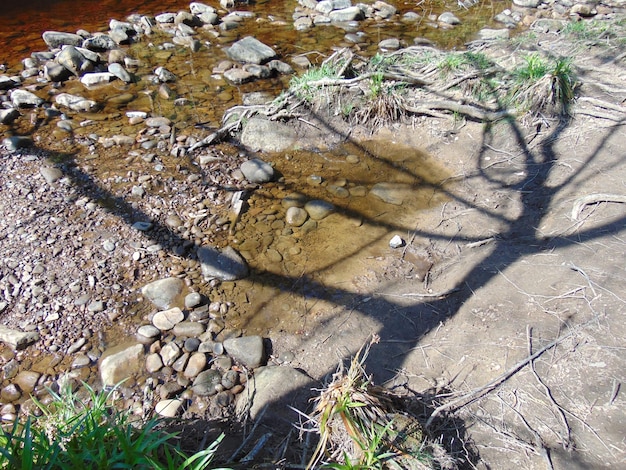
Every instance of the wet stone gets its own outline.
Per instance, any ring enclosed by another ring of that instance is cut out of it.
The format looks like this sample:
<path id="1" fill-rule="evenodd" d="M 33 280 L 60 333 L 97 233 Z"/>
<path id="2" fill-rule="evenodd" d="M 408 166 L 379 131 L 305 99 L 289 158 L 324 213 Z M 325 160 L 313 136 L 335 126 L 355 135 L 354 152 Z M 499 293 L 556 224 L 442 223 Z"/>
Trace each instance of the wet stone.
<path id="1" fill-rule="evenodd" d="M 147 298 L 155 305 L 160 308 L 167 309 L 174 301 L 177 296 L 180 295 L 184 286 L 184 282 L 180 279 L 176 278 L 168 278 L 164 279 L 158 280 L 144 286 L 141 290 L 142 294 Z"/>
<path id="2" fill-rule="evenodd" d="M 222 383 L 223 387 L 227 390 L 231 389 L 236 385 L 238 384 L 239 379 L 239 375 L 236 371 L 232 370 L 227 370 L 223 376 L 222 379 Z"/>
<path id="3" fill-rule="evenodd" d="M 334 206 L 330 203 L 326 201 L 322 200 L 313 200 L 306 203 L 305 208 L 306 211 L 313 220 L 319 220 L 323 219 L 327 216 L 334 211 Z"/>

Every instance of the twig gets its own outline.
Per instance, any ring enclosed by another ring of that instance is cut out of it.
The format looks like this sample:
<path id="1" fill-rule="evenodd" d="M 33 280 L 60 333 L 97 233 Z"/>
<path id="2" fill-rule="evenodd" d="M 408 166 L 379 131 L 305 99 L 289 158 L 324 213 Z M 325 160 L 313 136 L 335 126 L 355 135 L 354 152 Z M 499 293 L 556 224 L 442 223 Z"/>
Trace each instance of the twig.
<path id="1" fill-rule="evenodd" d="M 587 102 L 595 106 L 616 111 L 626 113 L 626 107 L 618 105 L 594 98 L 590 97 L 579 97 L 579 101 Z"/>
<path id="2" fill-rule="evenodd" d="M 239 462 L 244 463 L 253 461 L 256 456 L 262 449 L 265 444 L 273 434 L 269 432 L 261 436 L 251 451 Z"/>
<path id="3" fill-rule="evenodd" d="M 485 385 L 473 390 L 466 394 L 452 401 L 442 405 L 436 408 L 426 422 L 425 428 L 429 428 L 435 418 L 444 411 L 464 406 L 480 398 L 495 389 L 532 361 L 539 357 L 544 353 L 557 345 L 577 332 L 579 329 L 572 329 L 566 334 L 561 336 L 555 340 L 543 347 L 533 354 L 520 361 L 504 373 L 499 376 Z M 581 327 L 585 326 L 589 322 L 585 322 Z"/>
<path id="4" fill-rule="evenodd" d="M 475 242 L 467 243 L 465 246 L 468 248 L 480 247 L 481 246 L 489 243 L 495 240 L 495 237 L 490 237 L 485 239 L 476 241 Z"/>
<path id="5" fill-rule="evenodd" d="M 525 418 L 517 409 L 506 403 L 505 403 L 520 419 L 533 437 L 534 443 L 531 447 L 540 455 L 543 457 L 546 462 L 546 466 L 548 470 L 554 470 L 554 468 L 551 457 L 549 451 L 544 442 L 540 434 L 534 429 L 533 429 Z M 523 444 L 529 445 L 526 441 L 521 441 L 525 443 Z"/>
<path id="6" fill-rule="evenodd" d="M 564 450 L 569 450 L 571 447 L 571 429 L 562 407 L 557 402 L 554 398 L 550 389 L 537 373 L 533 359 L 529 364 L 532 372 L 536 379 L 543 388 L 546 395 L 552 403 L 560 417 L 566 432 L 566 435 L 562 439 L 562 443 Z M 532 328 L 528 325 L 527 327 L 528 349 L 529 353 L 532 357 Z"/>
<path id="7" fill-rule="evenodd" d="M 626 195 L 614 194 L 591 194 L 586 196 L 579 198 L 574 202 L 571 214 L 571 218 L 576 221 L 580 215 L 583 209 L 587 205 L 603 202 L 626 203 Z"/>
<path id="8" fill-rule="evenodd" d="M 258 416 L 249 435 L 246 437 L 242 443 L 235 451 L 228 460 L 231 462 L 235 461 L 236 456 L 240 453 L 243 448 L 249 443 L 252 438 L 257 427 L 261 421 L 267 409 L 267 404 L 261 411 Z"/>
<path id="9" fill-rule="evenodd" d="M 447 291 L 436 293 L 423 293 L 425 294 L 417 293 L 395 294 L 380 293 L 376 293 L 376 295 L 391 297 L 407 297 L 430 298 L 437 298 L 444 297 L 456 292 L 460 291 L 461 289 L 457 287 Z"/>

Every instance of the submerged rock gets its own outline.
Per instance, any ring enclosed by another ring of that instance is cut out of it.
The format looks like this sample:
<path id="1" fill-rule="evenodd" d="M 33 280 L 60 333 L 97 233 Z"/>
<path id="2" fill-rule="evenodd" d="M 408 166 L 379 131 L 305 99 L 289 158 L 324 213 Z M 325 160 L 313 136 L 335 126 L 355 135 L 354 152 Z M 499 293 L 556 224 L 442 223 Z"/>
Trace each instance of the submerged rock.
<path id="1" fill-rule="evenodd" d="M 271 181 L 274 176 L 274 171 L 271 165 L 259 159 L 252 159 L 243 163 L 240 168 L 246 179 L 252 183 L 263 183 Z"/>
<path id="2" fill-rule="evenodd" d="M 141 290 L 142 294 L 156 306 L 163 309 L 168 309 L 173 303 L 177 296 L 183 292 L 184 283 L 181 279 L 175 278 L 167 278 L 165 279 L 158 280 L 144 286 Z"/>
<path id="3" fill-rule="evenodd" d="M 202 275 L 207 278 L 215 278 L 224 281 L 232 281 L 247 277 L 249 273 L 248 265 L 238 252 L 229 246 L 220 251 L 216 248 L 204 246 L 198 249 L 197 255 L 201 265 Z"/>
<path id="4" fill-rule="evenodd" d="M 109 351 L 105 352 L 100 362 L 100 374 L 102 382 L 104 386 L 114 386 L 123 380 L 140 371 L 143 365 L 143 345 L 139 344 L 132 344 L 134 345 L 116 347 Z"/>

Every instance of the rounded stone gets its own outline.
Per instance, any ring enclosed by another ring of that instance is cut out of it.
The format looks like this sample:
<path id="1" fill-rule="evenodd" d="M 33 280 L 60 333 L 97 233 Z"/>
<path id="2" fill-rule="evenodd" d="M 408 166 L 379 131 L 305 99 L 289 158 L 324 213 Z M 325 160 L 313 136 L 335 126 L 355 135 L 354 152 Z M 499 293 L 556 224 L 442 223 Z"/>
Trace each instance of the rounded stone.
<path id="1" fill-rule="evenodd" d="M 172 399 L 167 399 L 159 401 L 155 406 L 155 411 L 159 416 L 167 418 L 173 418 L 177 416 L 181 410 L 183 403 L 184 403 L 182 399 L 174 398 Z"/>
<path id="2" fill-rule="evenodd" d="M 191 388 L 194 394 L 201 396 L 211 396 L 218 393 L 218 385 L 221 389 L 221 382 L 222 378 L 221 373 L 215 370 L 210 369 L 199 373 L 198 375 L 194 380 Z"/>
<path id="3" fill-rule="evenodd" d="M 21 398 L 21 393 L 19 388 L 14 384 L 9 384 L 3 388 L 0 392 L 0 397 L 3 401 L 8 402 L 13 402 Z"/>
<path id="4" fill-rule="evenodd" d="M 197 351 L 201 342 L 198 338 L 189 338 L 185 340 L 184 345 L 184 349 L 189 352 L 193 352 Z"/>
<path id="5" fill-rule="evenodd" d="M 313 220 L 320 220 L 326 217 L 334 211 L 334 205 L 326 201 L 322 200 L 313 200 L 308 202 L 305 206 L 306 211 Z"/>
<path id="6" fill-rule="evenodd" d="M 300 193 L 291 193 L 282 199 L 281 203 L 283 207 L 287 208 L 294 207 L 304 207 L 307 200 L 306 196 Z"/>
<path id="7" fill-rule="evenodd" d="M 182 321 L 174 326 L 172 330 L 175 336 L 190 337 L 197 337 L 204 333 L 206 328 L 202 323 L 187 321 Z"/>
<path id="8" fill-rule="evenodd" d="M 225 389 L 228 390 L 232 388 L 236 385 L 238 384 L 238 380 L 239 376 L 237 372 L 233 370 L 229 370 L 223 375 L 222 380 L 222 384 Z"/>
<path id="9" fill-rule="evenodd" d="M 184 301 L 185 307 L 189 309 L 194 308 L 200 305 L 202 301 L 202 296 L 201 294 L 196 292 L 191 292 L 193 293 L 190 293 L 186 296 Z"/>
<path id="10" fill-rule="evenodd" d="M 34 389 L 41 375 L 40 373 L 32 371 L 22 371 L 18 373 L 13 382 L 18 386 L 20 390 L 27 394 L 31 393 Z"/>
<path id="11" fill-rule="evenodd" d="M 137 333 L 142 336 L 146 338 L 155 338 L 159 336 L 161 332 L 160 329 L 152 325 L 144 325 L 140 327 L 139 326 Z"/>
<path id="12" fill-rule="evenodd" d="M 190 358 L 184 372 L 184 376 L 188 378 L 193 378 L 197 376 L 201 372 L 204 370 L 207 364 L 207 359 L 205 353 L 193 353 Z"/>
<path id="13" fill-rule="evenodd" d="M 152 320 L 153 325 L 160 330 L 165 331 L 169 330 L 173 328 L 178 324 L 184 320 L 184 315 L 181 309 L 177 307 L 171 309 L 158 312 L 155 314 Z"/>
<path id="14" fill-rule="evenodd" d="M 151 353 L 146 358 L 146 369 L 149 373 L 153 373 L 158 371 L 163 367 L 163 363 L 161 357 L 158 353 Z"/>
<path id="15" fill-rule="evenodd" d="M 307 211 L 299 207 L 293 206 L 288 208 L 285 218 L 287 224 L 297 227 L 301 226 L 305 223 L 308 218 L 309 213 L 308 215 Z"/>
<path id="16" fill-rule="evenodd" d="M 262 183 L 271 181 L 274 176 L 274 171 L 271 165 L 259 159 L 252 159 L 243 163 L 240 168 L 246 179 L 252 183 Z"/>

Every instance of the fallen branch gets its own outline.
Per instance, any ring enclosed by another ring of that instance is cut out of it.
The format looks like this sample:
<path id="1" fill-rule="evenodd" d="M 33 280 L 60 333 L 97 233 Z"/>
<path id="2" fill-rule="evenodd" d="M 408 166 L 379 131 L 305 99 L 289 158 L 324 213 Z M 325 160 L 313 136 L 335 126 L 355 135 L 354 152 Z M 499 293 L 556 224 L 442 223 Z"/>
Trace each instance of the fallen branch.
<path id="1" fill-rule="evenodd" d="M 473 390 L 450 402 L 444 404 L 436 408 L 426 422 L 425 427 L 427 430 L 435 418 L 445 411 L 464 406 L 482 397 L 495 389 L 527 365 L 543 354 L 574 334 L 579 330 L 573 329 L 566 334 L 558 338 L 540 349 L 536 352 L 517 363 L 510 369 L 485 385 Z"/>
<path id="2" fill-rule="evenodd" d="M 612 194 L 589 194 L 591 195 L 584 196 L 576 200 L 574 203 L 571 214 L 571 218 L 576 221 L 580 215 L 583 209 L 587 205 L 603 202 L 626 203 L 626 195 Z"/>

